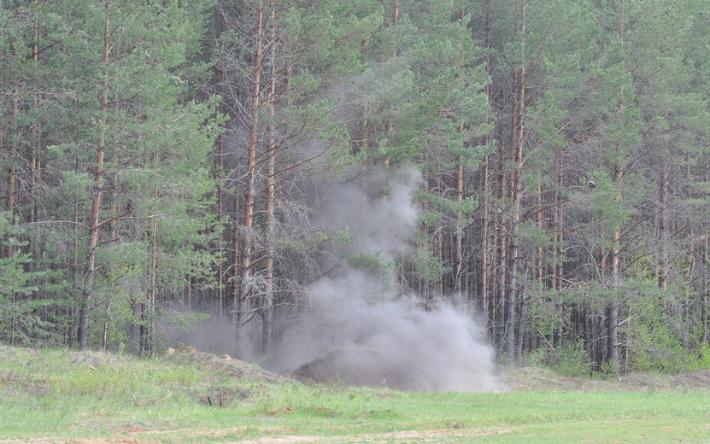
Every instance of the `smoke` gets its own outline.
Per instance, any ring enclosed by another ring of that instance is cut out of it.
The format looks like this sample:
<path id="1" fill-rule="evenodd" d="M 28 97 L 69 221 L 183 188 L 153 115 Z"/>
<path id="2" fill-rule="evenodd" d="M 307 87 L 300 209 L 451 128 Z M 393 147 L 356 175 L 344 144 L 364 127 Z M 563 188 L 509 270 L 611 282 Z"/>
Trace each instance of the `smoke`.
<path id="1" fill-rule="evenodd" d="M 232 353 L 238 348 L 240 357 L 260 363 L 271 370 L 327 382 L 375 386 L 384 385 L 399 389 L 429 391 L 473 391 L 499 389 L 494 373 L 494 353 L 473 317 L 449 302 L 440 301 L 434 309 L 427 311 L 416 295 L 404 292 L 398 287 L 395 266 L 398 258 L 410 253 L 412 239 L 418 228 L 420 213 L 413 196 L 421 182 L 420 174 L 413 168 L 375 170 L 371 165 L 365 173 L 351 172 L 346 180 L 323 179 L 314 189 L 317 198 L 311 222 L 315 228 L 330 233 L 331 241 L 323 248 L 319 262 L 326 274 L 308 286 L 306 306 L 281 331 L 266 357 L 260 352 L 260 326 L 253 322 L 244 329 L 237 344 L 233 322 L 214 318 L 201 320 L 187 330 L 179 327 L 171 329 L 165 324 L 162 330 L 175 340 L 192 345 L 200 350 L 218 353 Z"/>
<path id="2" fill-rule="evenodd" d="M 308 290 L 310 306 L 305 309 L 295 324 L 286 330 L 266 360 L 268 366 L 282 372 L 294 372 L 319 380 L 371 385 L 384 384 L 401 389 L 439 391 L 465 391 L 488 390 L 496 388 L 492 350 L 486 342 L 484 335 L 469 316 L 447 303 L 441 303 L 436 310 L 428 311 L 418 304 L 416 296 L 398 291 L 393 267 L 387 267 L 397 256 L 407 253 L 407 242 L 416 230 L 419 213 L 413 197 L 420 180 L 415 169 L 406 169 L 397 171 L 384 170 L 351 179 L 342 184 L 328 183 L 325 198 L 314 219 L 316 227 L 342 235 L 346 245 L 331 248 L 327 263 L 333 272 L 312 284 Z"/>

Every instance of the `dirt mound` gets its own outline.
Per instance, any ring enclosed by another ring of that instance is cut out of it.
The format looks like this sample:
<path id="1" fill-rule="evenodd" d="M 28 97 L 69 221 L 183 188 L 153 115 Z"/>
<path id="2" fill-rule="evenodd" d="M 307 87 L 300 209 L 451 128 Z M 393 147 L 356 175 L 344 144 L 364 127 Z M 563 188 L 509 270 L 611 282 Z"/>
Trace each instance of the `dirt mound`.
<path id="1" fill-rule="evenodd" d="M 403 365 L 410 362 L 409 358 L 399 354 L 383 351 L 353 347 L 335 350 L 296 369 L 292 374 L 295 379 L 306 382 L 311 381 L 331 384 L 353 386 L 385 387 L 393 389 L 411 391 L 459 391 L 463 392 L 501 390 L 500 386 L 484 379 L 473 369 L 470 374 L 456 373 L 460 380 L 451 380 L 452 373 L 445 374 L 440 371 L 439 364 L 428 361 L 419 362 L 415 365 Z"/>
<path id="2" fill-rule="evenodd" d="M 561 390 L 568 389 L 584 389 L 584 385 L 585 380 L 576 378 L 565 377 L 555 373 L 547 369 L 536 367 L 522 367 L 507 369 L 502 373 L 501 378 L 505 385 L 512 390 L 552 390 L 557 389 Z"/>
<path id="3" fill-rule="evenodd" d="M 710 388 L 710 368 L 705 370 L 699 370 L 694 372 L 676 375 L 672 378 L 675 383 L 682 386 L 695 387 L 706 388 Z"/>
<path id="4" fill-rule="evenodd" d="M 208 353 L 200 352 L 191 347 L 176 351 L 172 349 L 168 349 L 164 355 L 166 359 L 181 362 L 186 362 L 193 363 L 214 373 L 225 374 L 236 378 L 254 381 L 269 382 L 284 382 L 289 380 L 288 378 L 272 373 L 255 364 L 250 363 L 234 358 L 227 354 L 219 355 Z"/>
<path id="5" fill-rule="evenodd" d="M 398 376 L 380 368 L 376 370 L 368 367 L 366 363 L 381 360 L 375 352 L 357 351 L 347 351 L 340 350 L 330 352 L 326 355 L 303 365 L 293 372 L 293 376 L 300 381 L 311 382 L 369 386 L 387 386 L 393 388 L 402 388 L 403 381 Z"/>
<path id="6" fill-rule="evenodd" d="M 622 385 L 643 389 L 672 390 L 683 389 L 693 389 L 710 390 L 710 370 L 696 370 L 694 371 L 681 373 L 673 375 L 662 375 L 646 374 L 642 373 L 625 375 L 618 380 Z"/>
<path id="7" fill-rule="evenodd" d="M 710 370 L 700 370 L 672 375 L 668 375 L 641 373 L 633 373 L 614 378 L 599 378 L 569 377 L 560 375 L 550 370 L 536 367 L 523 367 L 504 370 L 501 378 L 510 390 L 568 390 L 591 391 L 612 391 L 685 390 L 691 389 L 710 390 Z"/>

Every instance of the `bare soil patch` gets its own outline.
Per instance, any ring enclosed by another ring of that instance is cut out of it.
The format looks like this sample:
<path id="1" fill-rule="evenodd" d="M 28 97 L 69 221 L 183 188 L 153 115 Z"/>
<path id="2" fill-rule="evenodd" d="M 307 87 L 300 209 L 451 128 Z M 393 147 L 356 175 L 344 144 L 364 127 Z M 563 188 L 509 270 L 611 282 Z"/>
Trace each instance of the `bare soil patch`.
<path id="1" fill-rule="evenodd" d="M 335 437 L 304 436 L 294 435 L 290 435 L 270 437 L 263 437 L 258 439 L 239 441 L 242 444 L 288 444 L 321 442 L 356 443 L 407 442 L 439 442 L 444 438 L 462 437 L 471 438 L 495 435 L 508 433 L 512 430 L 505 428 L 498 429 L 440 430 L 420 431 L 410 430 L 394 432 L 347 435 Z"/>
<path id="2" fill-rule="evenodd" d="M 344 352 L 340 349 L 329 353 L 324 356 L 304 364 L 293 372 L 292 376 L 298 380 L 305 382 L 327 383 L 339 385 L 357 385 L 374 387 L 383 386 L 394 388 L 400 388 L 400 376 L 382 369 L 372 370 L 366 363 L 381 360 L 375 352 L 353 351 Z"/>

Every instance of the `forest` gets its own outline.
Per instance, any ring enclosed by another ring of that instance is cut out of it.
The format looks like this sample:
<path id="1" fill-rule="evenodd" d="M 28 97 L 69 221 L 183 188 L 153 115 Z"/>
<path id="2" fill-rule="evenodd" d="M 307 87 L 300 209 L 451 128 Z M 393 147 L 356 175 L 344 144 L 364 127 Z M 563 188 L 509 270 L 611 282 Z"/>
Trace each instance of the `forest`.
<path id="1" fill-rule="evenodd" d="M 710 4 L 704 0 L 45 0 L 1 0 L 0 11 L 0 341 L 9 345 L 104 350 L 151 355 L 183 338 L 197 347 L 289 369 L 332 359 L 360 374 L 360 363 L 402 350 L 398 363 L 431 362 L 432 376 L 445 366 L 468 370 L 470 355 L 482 379 L 493 362 L 543 365 L 577 373 L 677 372 L 710 364 Z M 172 332 L 196 326 L 191 337 Z"/>

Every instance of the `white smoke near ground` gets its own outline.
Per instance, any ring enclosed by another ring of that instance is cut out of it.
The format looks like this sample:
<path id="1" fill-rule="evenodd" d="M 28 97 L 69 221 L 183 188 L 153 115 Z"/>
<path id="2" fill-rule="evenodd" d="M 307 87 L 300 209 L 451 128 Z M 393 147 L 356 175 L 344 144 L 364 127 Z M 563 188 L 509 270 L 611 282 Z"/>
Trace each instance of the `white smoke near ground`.
<path id="1" fill-rule="evenodd" d="M 471 316 L 443 301 L 435 310 L 428 311 L 418 303 L 416 296 L 398 291 L 393 269 L 384 273 L 353 266 L 348 258 L 365 255 L 392 262 L 400 255 L 407 254 L 407 242 L 417 229 L 420 214 L 413 197 L 420 181 L 418 171 L 411 169 L 383 170 L 363 176 L 355 176 L 344 183 L 329 183 L 323 203 L 317 210 L 313 222 L 318 228 L 346 234 L 345 238 L 349 240 L 343 248 L 333 248 L 330 259 L 335 265 L 331 274 L 318 280 L 308 288 L 309 306 L 305 308 L 297 322 L 286 330 L 265 361 L 268 366 L 282 372 L 292 372 L 321 381 L 368 385 L 385 385 L 400 389 L 435 391 L 475 391 L 496 389 L 498 385 L 494 373 L 494 354 L 483 333 L 475 324 Z"/>
<path id="2" fill-rule="evenodd" d="M 411 253 L 411 241 L 418 229 L 421 215 L 414 196 L 421 183 L 420 173 L 414 168 L 376 170 L 371 166 L 363 173 L 354 171 L 339 181 L 325 178 L 315 189 L 318 195 L 311 219 L 314 229 L 330 232 L 332 239 L 322 252 L 321 265 L 326 274 L 306 288 L 306 302 L 297 318 L 285 325 L 266 357 L 260 352 L 260 326 L 252 323 L 243 331 L 238 344 L 233 321 L 209 317 L 186 327 L 164 321 L 160 330 L 174 341 L 191 345 L 202 351 L 233 354 L 237 349 L 239 357 L 260 363 L 271 370 L 321 382 L 390 387 L 405 390 L 432 391 L 483 391 L 501 389 L 495 375 L 494 353 L 473 315 L 457 307 L 454 295 L 441 299 L 433 309 L 426 310 L 417 296 L 398 288 L 394 263 Z M 180 319 L 191 312 L 187 308 L 175 308 L 174 319 Z"/>

